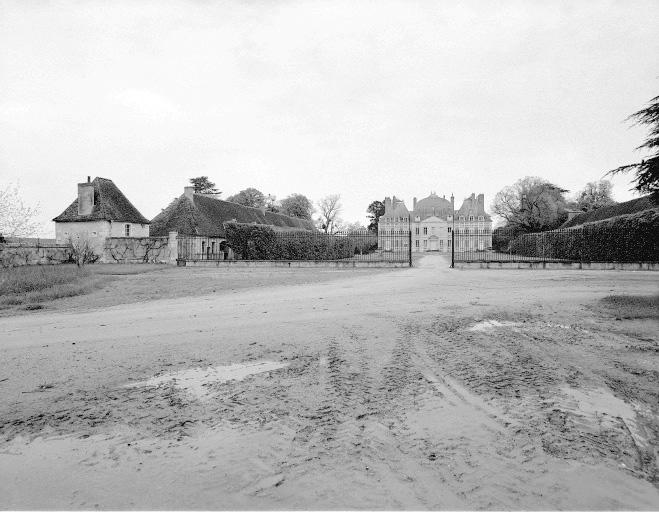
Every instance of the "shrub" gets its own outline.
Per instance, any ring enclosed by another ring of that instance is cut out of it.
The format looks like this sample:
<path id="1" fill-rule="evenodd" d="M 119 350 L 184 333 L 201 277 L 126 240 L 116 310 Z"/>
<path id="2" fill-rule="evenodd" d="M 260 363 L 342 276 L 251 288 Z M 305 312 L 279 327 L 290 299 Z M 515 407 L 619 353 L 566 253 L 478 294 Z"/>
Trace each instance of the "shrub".
<path id="1" fill-rule="evenodd" d="M 652 209 L 633 214 L 620 216 L 602 221 L 587 224 L 577 227 L 538 233 L 520 235 L 511 242 L 509 248 L 512 253 L 522 256 L 541 257 L 548 259 L 562 259 L 584 261 L 617 261 L 621 262 L 659 261 L 659 209 Z"/>
<path id="2" fill-rule="evenodd" d="M 226 223 L 225 228 L 227 242 L 236 254 L 237 259 L 250 260 L 333 260 L 349 258 L 354 255 L 356 247 L 354 237 L 340 237 L 321 233 L 301 231 L 297 232 L 275 232 L 270 226 L 232 223 Z"/>

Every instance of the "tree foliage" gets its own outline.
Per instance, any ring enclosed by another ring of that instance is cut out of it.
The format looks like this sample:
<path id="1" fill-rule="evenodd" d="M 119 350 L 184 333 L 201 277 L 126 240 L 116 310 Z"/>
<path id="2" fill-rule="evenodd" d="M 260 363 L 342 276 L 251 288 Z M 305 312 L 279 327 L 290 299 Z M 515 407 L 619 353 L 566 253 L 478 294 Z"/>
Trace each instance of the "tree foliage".
<path id="1" fill-rule="evenodd" d="M 207 176 L 202 176 L 198 177 L 189 179 L 190 183 L 192 184 L 196 193 L 218 195 L 222 193 L 216 188 L 216 184 L 210 181 Z"/>
<path id="2" fill-rule="evenodd" d="M 590 182 L 577 194 L 576 201 L 576 208 L 585 212 L 595 210 L 605 206 L 609 206 L 616 203 L 611 197 L 612 187 L 611 181 L 606 180 L 602 180 L 595 182 Z"/>
<path id="3" fill-rule="evenodd" d="M 281 201 L 280 209 L 280 213 L 294 217 L 309 220 L 311 220 L 314 210 L 312 202 L 305 196 L 301 194 L 295 193 L 290 195 Z"/>
<path id="4" fill-rule="evenodd" d="M 335 232 L 337 227 L 341 222 L 339 215 L 342 209 L 342 207 L 339 194 L 331 194 L 319 200 L 317 204 L 319 211 L 318 227 L 326 233 L 331 233 Z"/>
<path id="5" fill-rule="evenodd" d="M 564 193 L 568 191 L 538 177 L 524 177 L 511 186 L 507 186 L 496 194 L 492 206 L 492 210 L 506 221 L 506 226 L 518 229 L 523 232 L 533 232 L 550 230 L 558 227 L 567 219 L 566 204 Z"/>
<path id="6" fill-rule="evenodd" d="M 612 175 L 625 172 L 634 171 L 635 175 L 634 180 L 636 184 L 634 188 L 640 193 L 650 193 L 652 198 L 655 203 L 659 204 L 659 95 L 651 99 L 648 106 L 631 115 L 627 120 L 632 120 L 637 124 L 647 125 L 649 128 L 649 133 L 645 141 L 636 149 L 643 150 L 649 150 L 650 156 L 640 162 L 621 166 L 608 172 Z"/>
<path id="7" fill-rule="evenodd" d="M 370 221 L 367 229 L 374 232 L 378 232 L 379 218 L 384 215 L 385 209 L 384 203 L 376 200 L 371 203 L 367 208 L 368 218 Z"/>
<path id="8" fill-rule="evenodd" d="M 0 190 L 0 235 L 7 237 L 28 237 L 34 235 L 39 226 L 35 219 L 39 212 L 37 207 L 30 207 L 25 205 L 22 200 L 20 194 L 19 186 L 15 184 L 10 184 L 4 190 Z"/>
<path id="9" fill-rule="evenodd" d="M 257 208 L 261 208 L 266 206 L 266 196 L 262 192 L 255 188 L 252 187 L 242 190 L 238 193 L 227 198 L 226 200 L 232 202 L 245 206 Z"/>

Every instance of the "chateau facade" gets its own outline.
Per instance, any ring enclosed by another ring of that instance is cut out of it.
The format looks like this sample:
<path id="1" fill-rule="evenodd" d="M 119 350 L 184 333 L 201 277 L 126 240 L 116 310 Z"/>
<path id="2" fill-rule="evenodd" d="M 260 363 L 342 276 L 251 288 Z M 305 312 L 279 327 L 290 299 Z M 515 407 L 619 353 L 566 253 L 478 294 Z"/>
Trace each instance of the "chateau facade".
<path id="1" fill-rule="evenodd" d="M 455 229 L 456 251 L 480 251 L 490 249 L 492 245 L 492 218 L 484 211 L 484 194 L 472 195 L 464 200 L 459 210 L 455 210 L 454 195 L 449 200 L 444 196 L 440 197 L 433 192 L 429 196 L 420 200 L 413 198 L 413 209 L 410 213 L 403 201 L 395 197 L 386 197 L 384 202 L 385 210 L 378 223 L 378 246 L 386 251 L 408 249 L 411 234 L 412 251 L 417 252 L 451 252 L 452 230 Z"/>

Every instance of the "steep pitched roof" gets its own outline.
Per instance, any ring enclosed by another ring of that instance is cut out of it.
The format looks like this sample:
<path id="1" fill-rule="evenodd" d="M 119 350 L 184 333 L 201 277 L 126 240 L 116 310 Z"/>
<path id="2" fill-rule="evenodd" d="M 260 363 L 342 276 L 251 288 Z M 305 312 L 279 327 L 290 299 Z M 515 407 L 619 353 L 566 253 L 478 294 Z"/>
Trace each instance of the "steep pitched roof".
<path id="1" fill-rule="evenodd" d="M 486 213 L 484 206 L 484 198 L 483 194 L 479 194 L 477 198 L 473 192 L 470 197 L 464 199 L 463 203 L 459 210 L 454 214 L 457 216 L 463 216 L 466 218 L 470 215 L 479 216 L 483 216 L 486 221 L 490 221 L 491 217 Z"/>
<path id="2" fill-rule="evenodd" d="M 582 213 L 565 222 L 561 227 L 563 228 L 577 226 L 585 223 L 598 221 L 621 215 L 629 214 L 658 207 L 652 201 L 650 195 L 609 206 L 602 207 L 592 211 Z"/>
<path id="3" fill-rule="evenodd" d="M 56 222 L 78 222 L 103 220 L 144 224 L 149 224 L 149 222 L 132 204 L 110 179 L 97 177 L 92 182 L 94 193 L 94 203 L 91 214 L 85 215 L 78 215 L 78 199 L 76 199 L 58 216 L 52 220 Z"/>
<path id="4" fill-rule="evenodd" d="M 182 234 L 192 235 L 216 236 L 221 237 L 225 236 L 224 223 L 234 221 L 240 223 L 250 223 L 270 225 L 277 230 L 286 231 L 302 230 L 311 231 L 317 231 L 312 222 L 306 220 L 266 211 L 265 214 L 261 209 L 248 207 L 200 194 L 193 194 L 191 200 L 184 194 L 175 200 L 151 221 L 150 233 L 155 236 L 164 236 L 170 231 L 177 231 Z"/>

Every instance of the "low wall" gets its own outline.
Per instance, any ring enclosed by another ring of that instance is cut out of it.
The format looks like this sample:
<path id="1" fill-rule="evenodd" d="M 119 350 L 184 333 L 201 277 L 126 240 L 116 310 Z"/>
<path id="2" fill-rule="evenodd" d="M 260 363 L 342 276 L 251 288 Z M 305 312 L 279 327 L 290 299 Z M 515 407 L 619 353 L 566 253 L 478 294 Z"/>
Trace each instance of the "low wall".
<path id="1" fill-rule="evenodd" d="M 58 264 L 70 261 L 70 249 L 64 245 L 38 245 L 16 244 L 0 244 L 0 268 L 29 265 L 41 265 Z"/>
<path id="2" fill-rule="evenodd" d="M 409 267 L 409 262 L 373 261 L 361 261 L 357 260 L 343 261 L 328 260 L 322 261 L 292 260 L 275 260 L 271 261 L 249 260 L 197 260 L 191 261 L 179 260 L 177 265 L 182 266 L 203 267 L 244 268 L 248 267 L 273 268 L 375 268 L 379 267 L 390 268 L 405 268 Z"/>
<path id="3" fill-rule="evenodd" d="M 170 249 L 170 237 L 108 237 L 105 241 L 103 252 L 100 259 L 101 263 L 170 263 L 172 259 L 172 252 Z M 174 239 L 174 246 L 177 244 Z M 177 257 L 174 255 L 174 262 Z"/>
<path id="4" fill-rule="evenodd" d="M 454 267 L 460 269 L 565 269 L 600 270 L 653 271 L 659 271 L 659 262 L 639 262 L 635 263 L 619 262 L 567 262 L 563 263 L 555 262 L 455 262 Z"/>

